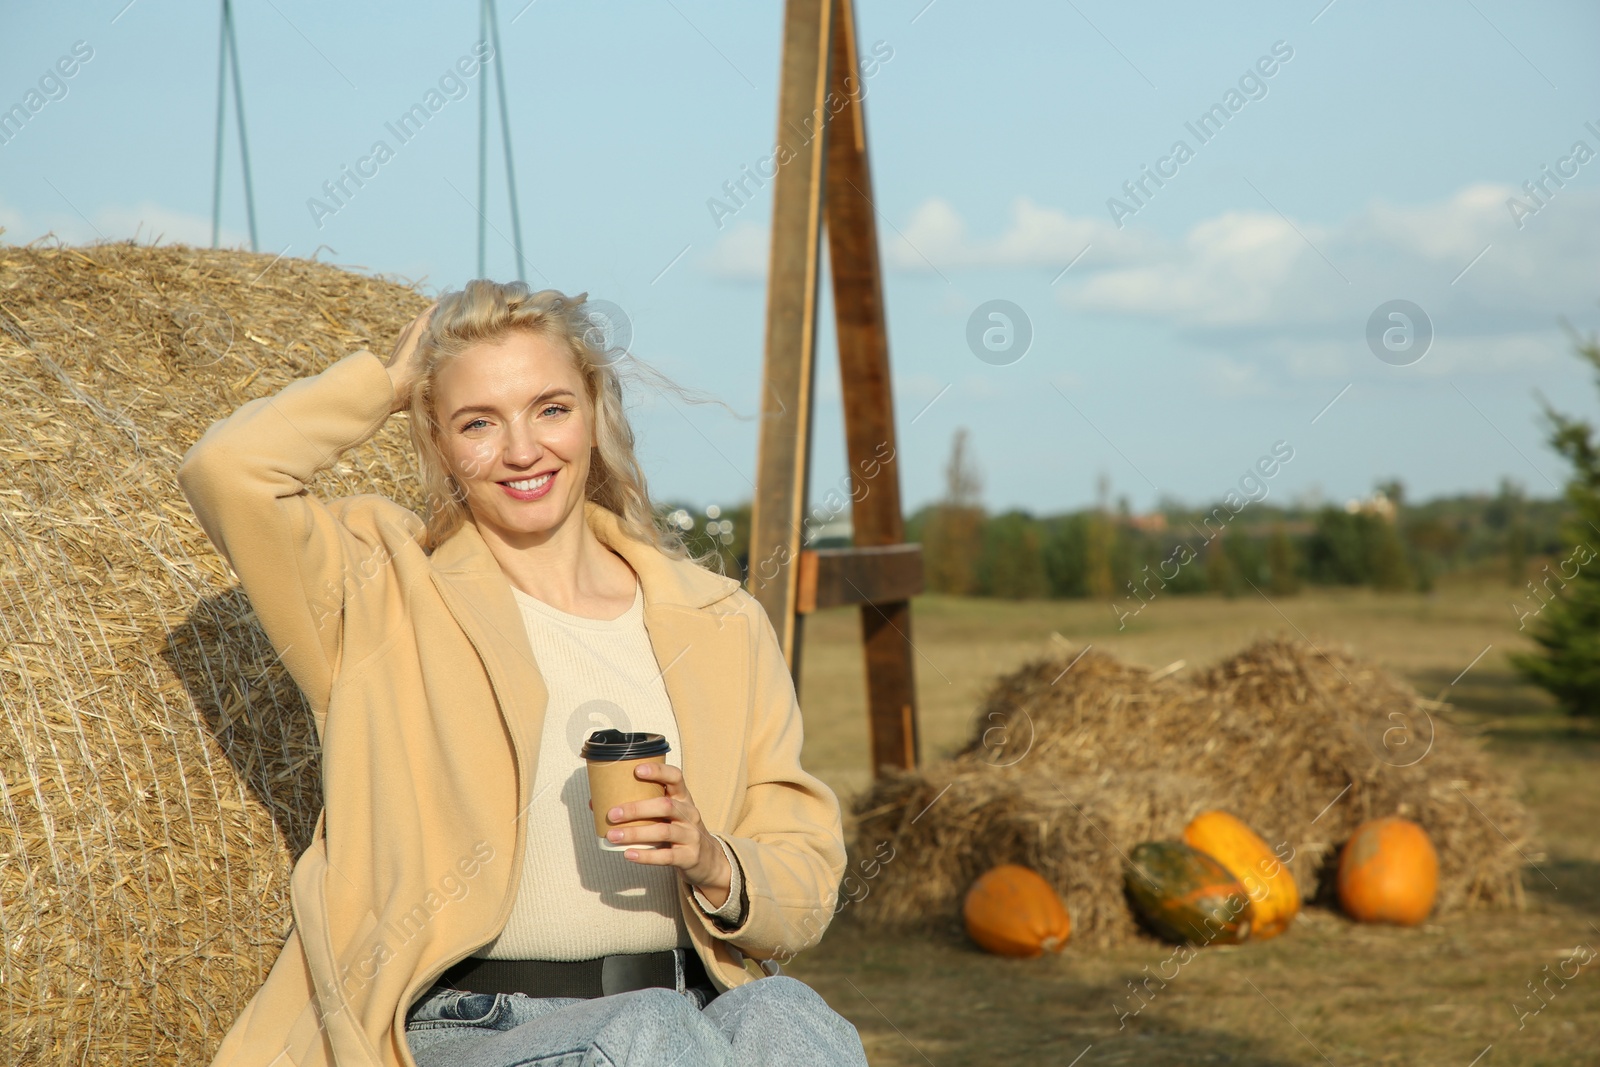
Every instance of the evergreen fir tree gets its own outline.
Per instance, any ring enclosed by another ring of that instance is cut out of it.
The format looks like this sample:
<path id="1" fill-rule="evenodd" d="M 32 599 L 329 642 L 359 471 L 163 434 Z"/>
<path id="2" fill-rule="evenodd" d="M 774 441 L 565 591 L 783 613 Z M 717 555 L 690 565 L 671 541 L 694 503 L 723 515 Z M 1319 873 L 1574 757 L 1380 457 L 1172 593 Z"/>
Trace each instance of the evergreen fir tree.
<path id="1" fill-rule="evenodd" d="M 1540 648 L 1536 653 L 1512 653 L 1511 662 L 1526 678 L 1550 692 L 1570 714 L 1600 715 L 1600 557 L 1600 445 L 1589 422 L 1559 414 L 1540 396 L 1540 400 L 1550 431 L 1549 444 L 1574 467 L 1564 492 L 1573 514 L 1564 529 L 1568 549 L 1557 568 L 1560 587 L 1528 628 Z M 1600 341 L 1594 337 L 1576 346 L 1577 353 L 1600 372 Z"/>

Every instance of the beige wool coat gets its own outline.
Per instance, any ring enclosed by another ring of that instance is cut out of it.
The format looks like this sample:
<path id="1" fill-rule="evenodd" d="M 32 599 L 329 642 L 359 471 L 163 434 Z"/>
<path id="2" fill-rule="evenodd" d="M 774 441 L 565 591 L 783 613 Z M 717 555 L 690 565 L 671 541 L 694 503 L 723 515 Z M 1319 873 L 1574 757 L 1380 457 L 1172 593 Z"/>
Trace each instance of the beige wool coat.
<path id="1" fill-rule="evenodd" d="M 547 697 L 509 582 L 470 520 L 429 555 L 420 547 L 423 519 L 375 493 L 322 501 L 306 490 L 314 475 L 383 426 L 395 394 L 383 361 L 363 349 L 212 424 L 184 456 L 177 478 L 205 533 L 237 574 L 266 634 L 305 696 L 321 743 L 324 806 L 290 880 L 293 926 L 269 974 L 222 1041 L 212 1067 L 416 1067 L 405 1041 L 405 1012 L 444 970 L 496 937 L 509 914 L 523 862 L 524 831 Z M 589 500 L 582 506 L 589 528 L 638 572 L 645 624 L 679 728 L 682 751 L 674 756 L 707 829 L 727 839 L 743 869 L 748 905 L 738 927 L 725 929 L 701 911 L 680 879 L 679 904 L 696 951 L 719 990 L 757 979 L 742 960 L 782 960 L 817 941 L 832 915 L 846 859 L 837 797 L 801 766 L 802 720 L 791 678 L 766 611 L 737 583 L 623 534 L 614 513 Z"/>

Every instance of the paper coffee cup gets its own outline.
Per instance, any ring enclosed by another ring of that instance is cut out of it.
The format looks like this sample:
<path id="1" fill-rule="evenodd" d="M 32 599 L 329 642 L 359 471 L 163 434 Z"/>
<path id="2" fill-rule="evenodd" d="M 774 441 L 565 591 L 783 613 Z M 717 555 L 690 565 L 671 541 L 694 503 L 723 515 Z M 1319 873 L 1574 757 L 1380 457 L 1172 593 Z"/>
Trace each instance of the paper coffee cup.
<path id="1" fill-rule="evenodd" d="M 607 813 L 612 807 L 666 795 L 665 787 L 658 782 L 638 780 L 633 769 L 644 763 L 659 763 L 671 750 L 663 735 L 655 733 L 625 732 L 614 729 L 593 731 L 583 745 L 580 754 L 586 762 L 595 831 L 601 848 L 612 851 L 621 851 L 631 848 L 661 848 L 657 843 L 626 844 L 609 842 L 606 835 L 610 829 L 642 826 L 662 821 L 658 819 L 640 819 L 613 824 L 608 821 Z"/>

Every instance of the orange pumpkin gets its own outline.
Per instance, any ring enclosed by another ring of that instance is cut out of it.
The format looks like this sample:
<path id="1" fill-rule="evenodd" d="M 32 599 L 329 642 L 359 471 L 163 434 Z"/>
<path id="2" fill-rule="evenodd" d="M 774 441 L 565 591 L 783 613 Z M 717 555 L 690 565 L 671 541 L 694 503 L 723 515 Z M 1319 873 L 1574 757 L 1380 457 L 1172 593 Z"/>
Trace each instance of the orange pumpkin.
<path id="1" fill-rule="evenodd" d="M 1432 911 L 1437 893 L 1438 856 L 1425 830 L 1414 822 L 1396 816 L 1368 821 L 1357 828 L 1341 852 L 1337 878 L 1338 896 L 1345 912 L 1357 921 L 1415 925 L 1424 921 Z"/>
<path id="2" fill-rule="evenodd" d="M 1057 894 L 1039 874 L 1028 868 L 1013 864 L 1004 864 L 991 869 L 974 882 L 964 899 L 963 916 L 968 934 L 982 948 L 998 955 L 1028 958 L 1037 957 L 1046 952 L 1060 952 L 1069 941 L 1071 925 L 1068 912 Z"/>
<path id="3" fill-rule="evenodd" d="M 1184 843 L 1214 858 L 1243 885 L 1252 902 L 1251 938 L 1256 940 L 1274 937 L 1286 930 L 1301 907 L 1301 897 L 1292 874 L 1263 839 L 1238 818 L 1224 811 L 1214 810 L 1201 813 L 1187 825 L 1182 836 Z"/>

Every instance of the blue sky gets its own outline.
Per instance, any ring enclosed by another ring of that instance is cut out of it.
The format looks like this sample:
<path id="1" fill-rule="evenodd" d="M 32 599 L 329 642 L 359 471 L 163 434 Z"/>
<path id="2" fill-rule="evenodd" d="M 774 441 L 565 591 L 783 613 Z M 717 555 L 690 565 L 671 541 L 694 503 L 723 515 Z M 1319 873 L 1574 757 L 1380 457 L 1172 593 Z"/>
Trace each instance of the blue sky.
<path id="1" fill-rule="evenodd" d="M 1598 395 L 1562 328 L 1600 330 L 1600 73 L 1592 59 L 1600 18 L 1595 4 L 1467 0 L 1389 5 L 1342 0 L 1287 4 L 864 2 L 858 13 L 861 43 L 887 57 L 865 83 L 907 510 L 937 498 L 953 432 L 969 430 L 989 508 L 1051 513 L 1092 503 L 1101 474 L 1140 511 L 1164 496 L 1195 503 L 1218 498 L 1280 440 L 1294 451 L 1270 485 L 1274 501 L 1345 500 L 1399 476 L 1413 500 L 1519 481 L 1535 496 L 1554 496 L 1566 470 L 1544 443 L 1536 391 L 1571 413 L 1594 416 Z M 635 353 L 685 385 L 713 392 L 746 417 L 758 409 L 771 183 L 737 206 L 721 187 L 773 152 L 781 4 L 501 0 L 501 64 L 507 81 L 529 282 L 613 301 L 632 318 Z M 474 50 L 477 4 L 324 5 L 302 0 L 241 0 L 235 5 L 261 248 L 402 276 L 442 291 L 475 276 L 477 104 L 494 71 L 479 70 L 402 146 L 386 128 Z M 81 5 L 10 5 L 0 20 L 0 109 L 20 103 L 80 40 L 94 53 L 0 149 L 0 241 L 141 237 L 209 244 L 218 21 L 216 5 L 119 0 Z M 641 393 L 634 411 L 656 496 L 732 504 L 753 491 L 755 424 L 719 409 Z M 823 302 L 813 499 L 845 473 L 837 363 Z M 1020 307 L 1033 336 L 1026 354 L 980 359 L 967 340 L 973 312 L 992 299 Z M 1379 359 L 1368 341 L 1369 319 L 1394 299 L 1422 309 L 1432 342 Z M 395 152 L 337 212 L 318 218 L 309 201 L 382 138 Z M 488 274 L 515 276 L 499 148 L 492 151 Z M 224 244 L 248 240 L 232 117 L 223 206 Z"/>

